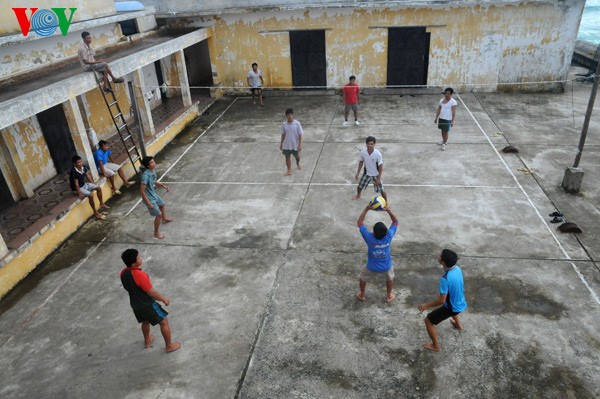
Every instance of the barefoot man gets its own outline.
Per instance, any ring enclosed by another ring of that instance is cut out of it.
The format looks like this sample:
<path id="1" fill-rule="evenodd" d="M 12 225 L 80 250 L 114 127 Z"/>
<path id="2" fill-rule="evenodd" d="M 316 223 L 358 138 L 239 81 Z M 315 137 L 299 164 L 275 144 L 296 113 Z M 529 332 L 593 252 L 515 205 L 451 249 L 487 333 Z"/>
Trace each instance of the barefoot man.
<path id="1" fill-rule="evenodd" d="M 166 217 L 166 212 L 165 203 L 161 197 L 156 193 L 155 186 L 157 185 L 162 187 L 169 193 L 169 187 L 157 180 L 157 176 L 155 171 L 156 167 L 156 163 L 153 157 L 147 156 L 141 160 L 142 166 L 141 170 L 140 191 L 143 201 L 147 207 L 150 215 L 155 217 L 154 224 L 154 237 L 158 239 L 164 239 L 165 235 L 160 232 L 161 220 L 164 224 L 170 222 L 174 219 Z"/>
<path id="2" fill-rule="evenodd" d="M 467 307 L 466 299 L 464 293 L 464 283 L 462 271 L 457 264 L 458 257 L 455 252 L 448 249 L 444 249 L 441 254 L 439 261 L 444 270 L 444 274 L 440 279 L 440 295 L 435 301 L 419 305 L 417 309 L 421 312 L 429 308 L 440 306 L 428 314 L 424 320 L 427 331 L 433 343 L 426 342 L 422 346 L 429 350 L 439 352 L 441 349 L 438 340 L 437 330 L 435 326 L 445 319 L 450 318 L 451 325 L 458 330 L 462 330 L 463 327 L 459 318 L 459 313 L 463 312 Z"/>
<path id="3" fill-rule="evenodd" d="M 366 301 L 365 292 L 367 281 L 383 275 L 386 279 L 386 303 L 392 302 L 396 296 L 393 290 L 393 282 L 394 274 L 391 256 L 390 245 L 398 226 L 398 221 L 396 217 L 389 207 L 384 208 L 392 220 L 392 224 L 389 229 L 382 222 L 378 222 L 374 225 L 372 234 L 364 225 L 364 220 L 368 211 L 371 209 L 368 203 L 360 216 L 357 223 L 361 234 L 368 247 L 368 252 L 367 263 L 363 268 L 359 276 L 359 286 L 360 290 L 357 294 L 357 298 L 361 301 Z"/>
<path id="4" fill-rule="evenodd" d="M 384 189 L 382 181 L 383 167 L 383 158 L 381 152 L 375 148 L 376 142 L 376 138 L 372 136 L 366 137 L 366 149 L 362 149 L 359 153 L 359 159 L 358 168 L 355 176 L 355 180 L 359 180 L 359 175 L 362 169 L 364 171 L 357 187 L 357 192 L 351 199 L 356 200 L 361 197 L 361 192 L 366 189 L 369 183 L 373 182 L 375 192 L 380 194 L 387 202 L 387 195 Z"/>
<path id="5" fill-rule="evenodd" d="M 291 163 L 291 156 L 295 156 L 296 163 L 298 170 L 302 169 L 300 161 L 300 154 L 302 143 L 303 130 L 300 122 L 294 119 L 294 114 L 292 109 L 288 109 L 285 111 L 286 119 L 282 126 L 280 148 L 285 157 L 286 169 L 284 176 L 289 176 L 292 174 Z"/>
<path id="6" fill-rule="evenodd" d="M 150 327 L 159 324 L 165 343 L 165 349 L 167 353 L 173 352 L 181 348 L 181 342 L 172 342 L 171 335 L 171 331 L 167 317 L 168 313 L 155 301 L 163 302 L 165 306 L 169 306 L 170 300 L 161 294 L 155 289 L 150 281 L 149 277 L 142 269 L 143 260 L 136 249 L 127 249 L 122 253 L 121 257 L 126 266 L 121 270 L 120 275 L 122 285 L 128 291 L 130 299 L 130 304 L 138 322 L 141 323 L 141 327 L 144 339 L 145 348 L 151 348 L 154 338 L 150 331 Z"/>

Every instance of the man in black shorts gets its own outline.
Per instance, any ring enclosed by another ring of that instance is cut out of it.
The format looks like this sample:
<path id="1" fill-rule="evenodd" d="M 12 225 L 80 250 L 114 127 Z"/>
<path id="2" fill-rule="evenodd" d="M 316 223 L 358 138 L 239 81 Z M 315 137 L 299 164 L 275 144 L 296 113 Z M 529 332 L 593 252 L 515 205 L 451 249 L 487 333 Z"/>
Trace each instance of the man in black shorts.
<path id="1" fill-rule="evenodd" d="M 459 313 L 463 312 L 467 307 L 466 299 L 464 293 L 464 282 L 462 272 L 459 266 L 456 265 L 458 257 L 456 253 L 448 249 L 444 249 L 441 254 L 439 261 L 444 270 L 444 274 L 440 279 L 439 297 L 435 301 L 419 305 L 418 308 L 420 312 L 432 307 L 441 306 L 428 314 L 424 320 L 427 331 L 433 343 L 426 342 L 422 346 L 429 350 L 439 352 L 441 349 L 438 340 L 437 331 L 435 326 L 445 319 L 450 318 L 451 324 L 457 329 L 461 331 L 463 327 L 459 318 Z"/>
<path id="2" fill-rule="evenodd" d="M 168 313 L 154 300 L 162 301 L 167 307 L 171 301 L 154 289 L 147 274 L 142 271 L 142 259 L 137 250 L 133 249 L 127 249 L 122 253 L 121 257 L 126 266 L 120 273 L 121 281 L 125 289 L 129 292 L 130 304 L 138 322 L 142 324 L 141 328 L 143 333 L 144 338 L 145 348 L 149 348 L 153 342 L 154 336 L 150 334 L 150 325 L 154 325 L 159 324 L 166 346 L 166 352 L 173 352 L 177 350 L 181 347 L 181 342 L 171 342 L 171 332 L 167 317 Z"/>

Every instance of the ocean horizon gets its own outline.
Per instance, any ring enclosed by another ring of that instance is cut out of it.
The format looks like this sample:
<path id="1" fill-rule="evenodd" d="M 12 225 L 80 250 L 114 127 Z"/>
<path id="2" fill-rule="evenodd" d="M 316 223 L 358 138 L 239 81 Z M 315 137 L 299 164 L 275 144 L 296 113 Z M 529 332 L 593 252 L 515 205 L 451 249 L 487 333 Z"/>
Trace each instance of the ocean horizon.
<path id="1" fill-rule="evenodd" d="M 577 38 L 583 40 L 596 44 L 600 43 L 600 0 L 587 0 L 584 10 Z"/>

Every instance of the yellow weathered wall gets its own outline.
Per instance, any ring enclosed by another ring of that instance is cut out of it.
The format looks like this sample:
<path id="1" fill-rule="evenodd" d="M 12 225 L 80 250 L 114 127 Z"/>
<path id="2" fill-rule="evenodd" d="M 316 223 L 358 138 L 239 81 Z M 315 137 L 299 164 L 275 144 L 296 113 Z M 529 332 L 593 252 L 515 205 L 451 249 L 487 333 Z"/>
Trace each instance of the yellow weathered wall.
<path id="1" fill-rule="evenodd" d="M 16 169 L 20 171 L 23 185 L 33 190 L 40 186 L 47 181 L 56 175 L 56 169 L 51 158 L 46 141 L 36 117 L 31 117 L 2 130 L 2 134 L 4 143 L 10 152 Z"/>
<path id="2" fill-rule="evenodd" d="M 0 49 L 0 80 L 15 76 L 49 66 L 54 63 L 64 61 L 70 58 L 76 58 L 79 45 L 82 41 L 81 36 L 81 31 L 70 32 L 65 38 L 61 35 L 48 37 L 37 40 L 5 46 Z M 89 29 L 88 30 L 93 38 L 92 43 L 92 47 L 98 51 L 102 48 L 114 44 L 119 41 L 122 35 L 119 24 L 113 24 Z M 103 58 L 100 53 L 97 58 Z"/>
<path id="3" fill-rule="evenodd" d="M 0 14 L 0 35 L 13 34 L 21 34 L 21 29 L 12 8 L 30 8 L 32 7 L 40 9 L 63 8 L 77 8 L 73 16 L 72 23 L 76 22 L 113 14 L 115 13 L 114 0 L 43 0 L 39 1 L 7 0 L 1 2 L 2 8 Z M 67 17 L 71 14 L 67 11 Z M 28 18 L 32 15 L 28 12 Z"/>
<path id="4" fill-rule="evenodd" d="M 90 125 L 96 133 L 99 140 L 106 140 L 117 133 L 111 114 L 109 112 L 99 88 L 86 93 L 82 97 Z M 112 86 L 119 103 L 121 110 L 126 118 L 129 118 L 130 102 L 127 93 L 127 88 L 126 84 L 113 84 Z M 110 102 L 111 96 L 107 96 Z"/>
<path id="5" fill-rule="evenodd" d="M 165 81 L 170 87 L 167 92 L 167 96 L 170 97 L 181 95 L 180 83 L 178 71 L 176 63 L 175 54 L 173 54 L 161 60 L 162 67 Z"/>
<path id="6" fill-rule="evenodd" d="M 17 255 L 0 268 L 0 298 L 7 294 L 16 284 L 24 278 L 49 255 L 61 245 L 64 240 L 76 231 L 92 214 L 91 208 L 88 203 L 87 199 L 75 206 L 61 219 L 53 224 L 49 229 L 33 240 L 31 244 L 22 249 Z M 111 190 L 103 190 L 104 193 Z"/>
<path id="7" fill-rule="evenodd" d="M 246 76 L 252 62 L 257 62 L 265 80 L 265 86 L 286 87 L 292 86 L 292 76 L 288 30 L 326 29 L 327 84 L 331 87 L 343 85 L 353 73 L 361 86 L 385 86 L 387 78 L 387 27 L 400 27 L 426 26 L 431 35 L 427 84 L 434 85 L 453 84 L 460 87 L 490 85 L 493 91 L 497 82 L 516 82 L 546 79 L 556 80 L 565 77 L 570 60 L 569 50 L 573 47 L 584 2 L 574 0 L 566 7 L 544 3 L 506 5 L 437 7 L 364 9 L 354 8 L 313 9 L 302 11 L 266 11 L 215 16 L 209 43 L 213 67 L 217 72 L 219 81 L 226 87 L 243 87 L 247 85 Z"/>
<path id="8" fill-rule="evenodd" d="M 93 215 L 87 199 L 76 203 L 63 218 L 53 223 L 50 228 L 34 239 L 27 245 L 21 248 L 18 253 L 0 267 L 0 299 L 4 297 L 9 291 L 32 271 L 49 255 L 54 251 L 88 219 Z M 159 152 L 191 122 L 198 117 L 198 108 L 194 106 L 169 125 L 163 133 L 147 146 L 148 155 L 154 155 Z M 101 179 L 101 187 L 104 199 L 107 200 L 113 195 L 105 179 Z M 122 167 L 125 175 L 129 177 L 133 176 L 134 170 L 129 162 Z M 116 179 L 117 188 L 122 183 L 120 179 Z"/>
<path id="9" fill-rule="evenodd" d="M 0 129 L 0 169 L 11 192 L 13 199 L 17 200 L 21 197 L 26 197 L 26 193 L 23 186 L 21 184 L 19 179 L 10 153 L 3 139 L 4 134 Z"/>

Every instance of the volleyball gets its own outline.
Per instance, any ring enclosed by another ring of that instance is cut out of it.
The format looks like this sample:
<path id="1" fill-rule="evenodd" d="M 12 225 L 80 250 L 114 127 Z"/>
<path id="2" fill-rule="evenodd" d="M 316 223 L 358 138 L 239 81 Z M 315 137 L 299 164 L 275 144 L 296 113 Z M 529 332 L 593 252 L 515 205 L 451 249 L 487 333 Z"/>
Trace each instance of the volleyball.
<path id="1" fill-rule="evenodd" d="M 369 205 L 372 210 L 379 211 L 383 211 L 387 204 L 385 200 L 382 196 L 376 196 L 371 200 Z"/>

